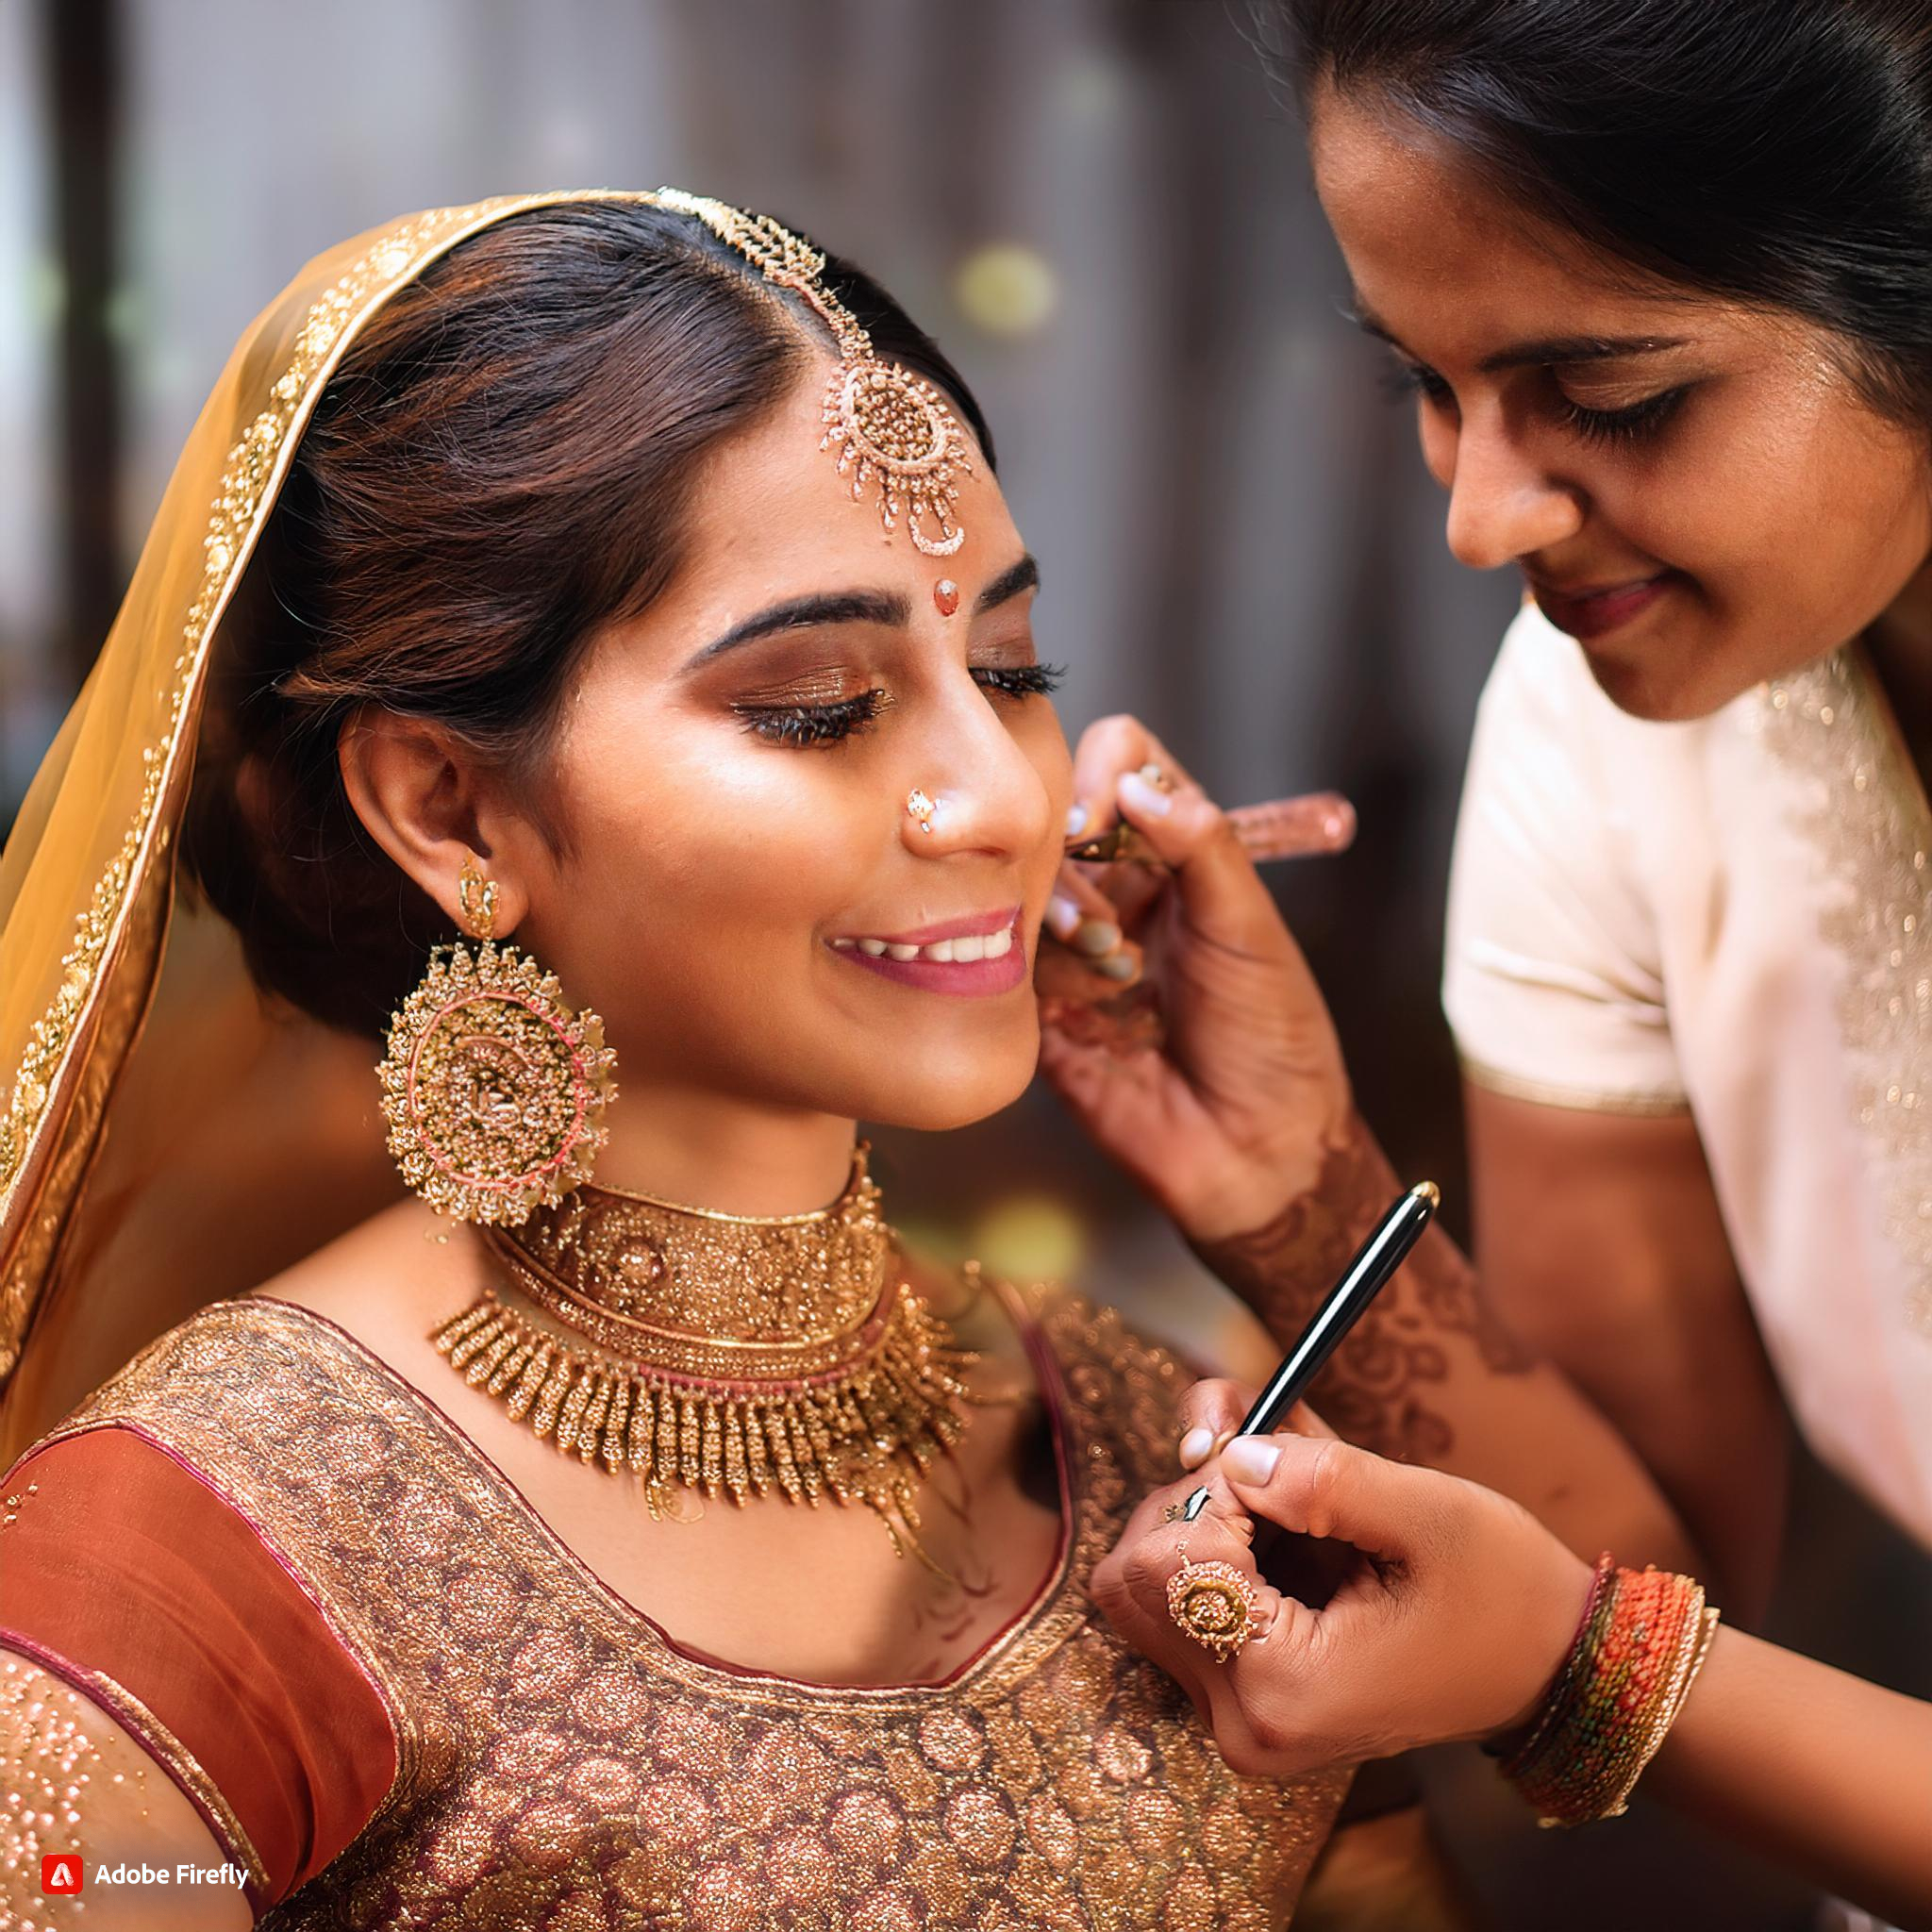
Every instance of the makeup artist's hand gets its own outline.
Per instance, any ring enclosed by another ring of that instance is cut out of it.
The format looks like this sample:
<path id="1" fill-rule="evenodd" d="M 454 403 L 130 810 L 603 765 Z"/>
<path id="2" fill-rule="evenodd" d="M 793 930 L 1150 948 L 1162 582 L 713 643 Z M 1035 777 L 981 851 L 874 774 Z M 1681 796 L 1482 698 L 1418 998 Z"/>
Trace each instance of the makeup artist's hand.
<path id="1" fill-rule="evenodd" d="M 1591 1571 L 1518 1505 L 1482 1487 L 1435 1471 L 1391 1462 L 1330 1437 L 1282 1434 L 1236 1439 L 1202 1473 L 1147 1497 L 1091 1579 L 1094 1601 L 1123 1638 L 1174 1676 L 1190 1695 L 1231 1767 L 1243 1774 L 1286 1777 L 1431 1743 L 1501 1736 L 1529 1720 L 1574 1638 Z M 1224 1666 L 1181 1631 L 1168 1615 L 1167 1581 L 1180 1567 L 1183 1536 L 1190 1562 L 1233 1562 L 1257 1587 L 1256 1634 Z M 1319 1608 L 1284 1594 L 1257 1574 L 1249 1547 L 1259 1520 L 1334 1544 L 1344 1558 L 1340 1585 Z M 1205 1479 L 1214 1499 L 1194 1525 L 1161 1521 L 1167 1504 L 1182 1501 Z M 1200 1407 L 1211 1422 L 1222 1407 L 1220 1396 Z"/>
<path id="2" fill-rule="evenodd" d="M 1348 1080 L 1328 1011 L 1304 958 L 1227 819 L 1143 724 L 1124 715 L 1097 722 L 1083 735 L 1074 758 L 1074 797 L 1087 815 L 1082 836 L 1098 835 L 1123 816 L 1154 845 L 1170 873 L 1131 865 L 1064 869 L 1047 924 L 1060 945 L 1041 944 L 1042 1072 L 1101 1147 L 1137 1178 L 1191 1240 L 1208 1242 L 1262 1225 L 1316 1183 L 1325 1148 L 1343 1138 L 1351 1102 Z M 1146 996 L 1158 1003 L 1164 1040 L 1124 1053 L 1091 1002 L 1125 991 L 1138 963 Z M 1167 791 L 1141 774 L 1156 766 Z"/>

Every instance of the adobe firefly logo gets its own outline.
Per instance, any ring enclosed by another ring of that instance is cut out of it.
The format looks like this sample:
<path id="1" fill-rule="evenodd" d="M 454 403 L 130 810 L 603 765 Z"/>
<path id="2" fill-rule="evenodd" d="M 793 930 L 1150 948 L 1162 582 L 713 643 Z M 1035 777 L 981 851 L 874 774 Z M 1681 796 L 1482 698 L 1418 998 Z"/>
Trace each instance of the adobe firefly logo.
<path id="1" fill-rule="evenodd" d="M 42 1863 L 42 1890 L 43 1895 L 78 1895 L 83 1890 L 84 1874 L 80 1854 L 43 1854 Z"/>

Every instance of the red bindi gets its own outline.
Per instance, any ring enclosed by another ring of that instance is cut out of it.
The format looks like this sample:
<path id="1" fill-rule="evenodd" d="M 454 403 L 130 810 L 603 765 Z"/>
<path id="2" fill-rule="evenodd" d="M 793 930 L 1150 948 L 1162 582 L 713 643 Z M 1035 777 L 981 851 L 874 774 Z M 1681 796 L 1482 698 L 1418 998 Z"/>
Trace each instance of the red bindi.
<path id="1" fill-rule="evenodd" d="M 933 588 L 933 599 L 938 609 L 943 617 L 952 617 L 959 607 L 959 591 L 956 583 L 950 578 L 941 578 L 936 582 Z"/>

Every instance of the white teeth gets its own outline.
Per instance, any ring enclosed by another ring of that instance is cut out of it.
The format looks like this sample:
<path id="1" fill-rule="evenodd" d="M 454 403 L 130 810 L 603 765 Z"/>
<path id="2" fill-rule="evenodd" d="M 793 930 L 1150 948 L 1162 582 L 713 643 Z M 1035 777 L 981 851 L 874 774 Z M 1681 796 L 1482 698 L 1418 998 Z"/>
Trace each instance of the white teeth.
<path id="1" fill-rule="evenodd" d="M 876 938 L 839 938 L 830 941 L 835 948 L 847 951 L 856 948 L 871 958 L 889 956 L 895 960 L 907 961 L 918 958 L 932 963 L 971 963 L 1006 957 L 1012 950 L 1013 933 L 1009 926 L 992 934 L 958 936 L 922 945 L 890 941 Z"/>

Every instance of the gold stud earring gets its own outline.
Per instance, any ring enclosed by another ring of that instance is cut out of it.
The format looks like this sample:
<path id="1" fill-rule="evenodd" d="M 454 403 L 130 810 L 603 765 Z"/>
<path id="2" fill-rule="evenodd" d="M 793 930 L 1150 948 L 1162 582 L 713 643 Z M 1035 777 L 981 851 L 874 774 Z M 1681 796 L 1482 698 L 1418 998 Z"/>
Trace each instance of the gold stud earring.
<path id="1" fill-rule="evenodd" d="M 489 941 L 494 938 L 495 910 L 498 899 L 498 882 L 488 878 L 481 873 L 473 855 L 466 852 L 458 875 L 458 891 L 459 909 L 478 940 Z"/>
<path id="2" fill-rule="evenodd" d="M 467 853 L 458 881 L 458 906 L 478 946 L 474 954 L 461 940 L 433 948 L 426 974 L 393 1015 L 379 1075 L 389 1147 L 408 1185 L 441 1213 L 467 1222 L 517 1225 L 541 1205 L 554 1205 L 589 1176 L 597 1150 L 608 1140 L 602 1112 L 617 1092 L 600 1017 L 564 1002 L 558 980 L 512 945 L 499 946 L 494 937 L 498 889 Z"/>
<path id="3" fill-rule="evenodd" d="M 921 789 L 915 788 L 908 793 L 906 809 L 918 823 L 921 832 L 929 835 L 932 830 L 931 822 L 936 813 L 937 806 L 930 796 Z"/>

